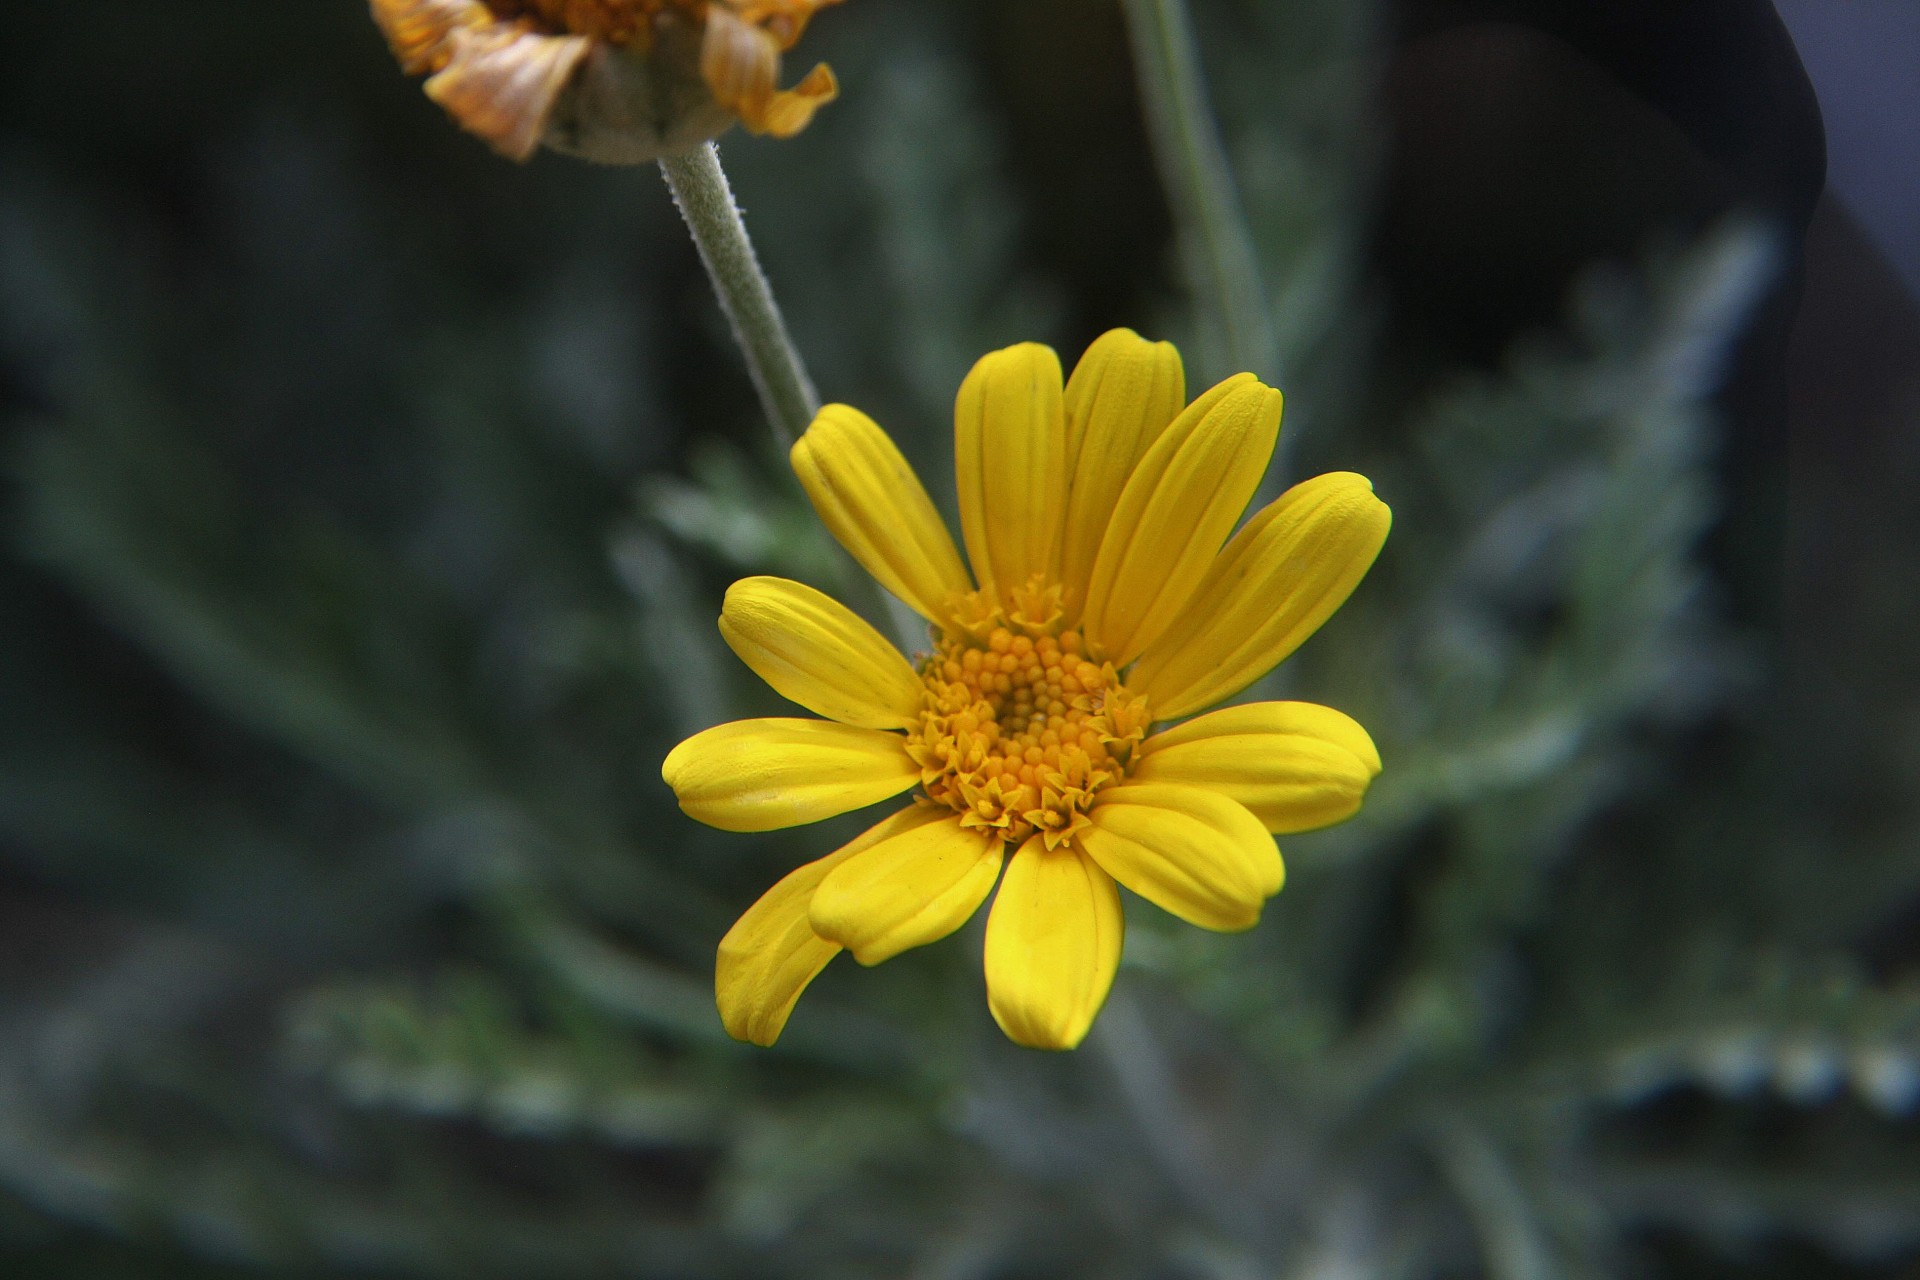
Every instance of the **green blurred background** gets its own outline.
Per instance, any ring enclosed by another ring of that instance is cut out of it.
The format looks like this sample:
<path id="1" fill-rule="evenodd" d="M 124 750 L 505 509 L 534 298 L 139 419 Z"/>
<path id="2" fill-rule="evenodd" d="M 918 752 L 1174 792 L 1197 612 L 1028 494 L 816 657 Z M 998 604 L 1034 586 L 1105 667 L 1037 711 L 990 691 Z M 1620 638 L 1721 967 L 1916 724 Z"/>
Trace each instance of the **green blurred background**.
<path id="1" fill-rule="evenodd" d="M 1254 243 L 1273 336 L 1258 362 L 1288 394 L 1284 471 L 1363 470 L 1397 512 L 1388 552 L 1345 611 L 1259 692 L 1331 703 L 1369 725 L 1388 765 L 1359 821 L 1286 842 L 1291 882 L 1252 934 L 1207 936 L 1130 903 L 1127 963 L 1094 1036 L 1067 1057 L 1013 1049 L 985 1016 L 975 929 L 875 970 L 830 967 L 773 1052 L 728 1043 L 711 1008 L 712 949 L 732 918 L 779 875 L 858 826 L 727 837 L 678 814 L 657 763 L 685 733 L 779 705 L 720 645 L 712 620 L 733 577 L 775 571 L 835 589 L 842 570 L 767 440 L 748 381 L 656 171 L 498 161 L 402 78 L 357 0 L 9 0 L 0 50 L 0 428 L 7 444 L 0 656 L 0 1275 L 30 1277 L 464 1276 L 1283 1277 L 1894 1276 L 1920 1267 L 1920 591 L 1920 338 L 1912 171 L 1891 148 L 1920 122 L 1898 73 L 1920 36 L 1889 7 L 1855 31 L 1808 7 L 1713 0 L 1594 8 L 1523 1 L 1193 0 L 1210 93 Z M 828 59 L 845 95 L 792 142 L 727 137 L 721 152 L 821 391 L 874 413 L 947 501 L 950 398 L 979 353 L 1030 337 L 1076 352 L 1115 323 L 1181 342 L 1196 385 L 1234 371 L 1143 122 L 1122 10 L 1113 0 L 855 0 L 821 15 L 787 72 Z"/>

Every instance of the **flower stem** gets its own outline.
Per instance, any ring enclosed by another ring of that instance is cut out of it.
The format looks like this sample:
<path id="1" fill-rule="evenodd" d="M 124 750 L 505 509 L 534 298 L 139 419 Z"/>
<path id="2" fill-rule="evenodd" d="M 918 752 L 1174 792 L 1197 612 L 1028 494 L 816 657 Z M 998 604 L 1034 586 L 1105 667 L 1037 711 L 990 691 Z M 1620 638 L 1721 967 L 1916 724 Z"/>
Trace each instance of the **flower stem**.
<path id="1" fill-rule="evenodd" d="M 820 406 L 819 398 L 772 294 L 713 144 L 709 143 L 685 154 L 665 157 L 658 161 L 667 185 L 691 233 L 746 362 L 767 419 L 784 453 L 808 427 Z"/>
<path id="2" fill-rule="evenodd" d="M 1278 376 L 1276 342 L 1254 244 L 1234 185 L 1223 144 L 1207 101 L 1203 71 L 1184 0 L 1123 0 L 1148 127 L 1197 293 L 1205 297 L 1220 331 L 1233 371 L 1250 371 L 1271 382 Z"/>
<path id="3" fill-rule="evenodd" d="M 769 425 L 784 457 L 807 429 L 820 408 L 819 396 L 788 330 L 759 261 L 713 143 L 708 143 L 690 152 L 661 158 L 659 164 L 669 190 L 687 225 L 743 355 Z M 885 592 L 849 558 L 842 557 L 843 594 L 873 623 L 894 634 L 910 653 L 915 628 L 906 623 Z"/>

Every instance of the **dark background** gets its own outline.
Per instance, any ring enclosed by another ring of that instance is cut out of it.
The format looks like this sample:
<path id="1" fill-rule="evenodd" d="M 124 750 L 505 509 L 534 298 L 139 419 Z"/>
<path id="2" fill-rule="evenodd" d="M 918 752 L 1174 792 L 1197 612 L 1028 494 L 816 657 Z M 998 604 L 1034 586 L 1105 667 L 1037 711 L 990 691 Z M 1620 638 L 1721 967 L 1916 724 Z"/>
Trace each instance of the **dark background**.
<path id="1" fill-rule="evenodd" d="M 241 0 L 0 1 L 0 423 L 17 478 L 49 422 L 168 419 L 236 478 L 239 515 L 208 519 L 203 545 L 245 547 L 272 512 L 400 545 L 465 609 L 499 621 L 478 647 L 365 657 L 421 687 L 487 673 L 524 647 L 547 606 L 619 595 L 605 567 L 564 581 L 553 565 L 600 562 L 605 531 L 631 519 L 640 478 L 697 474 L 714 440 L 759 458 L 755 404 L 655 173 L 593 170 L 547 155 L 519 169 L 458 132 L 398 73 L 359 4 Z M 1600 5 L 1407 0 L 1388 11 L 1372 48 L 1373 170 L 1357 245 L 1377 368 L 1354 414 L 1383 448 L 1406 448 L 1407 409 L 1463 375 L 1500 369 L 1516 342 L 1553 329 L 1579 272 L 1697 236 L 1733 213 L 1760 213 L 1778 233 L 1783 265 L 1719 392 L 1721 509 L 1706 554 L 1729 615 L 1771 660 L 1765 698 L 1802 716 L 1807 740 L 1850 744 L 1786 766 L 1837 847 L 1885 830 L 1913 798 L 1920 459 L 1919 29 L 1908 6 L 1718 1 Z M 289 750 L 234 726 L 248 693 L 212 705 L 47 550 L 18 480 L 6 492 L 13 551 L 0 566 L 6 737 L 0 765 L 0 1036 L 44 1047 L 71 999 L 75 1099 L 87 1090 L 89 1026 L 139 1022 L 194 983 L 142 985 L 149 971 L 237 949 L 198 1032 L 234 1059 L 266 1056 L 278 995 L 318 974 L 413 971 L 448 955 L 496 958 L 428 852 L 383 858 L 381 833 L 432 773 L 360 790 L 302 776 Z M 1104 328 L 1167 314 L 1181 296 L 1171 216 L 1154 176 L 1118 7 L 1103 0 L 927 5 L 945 55 L 969 67 L 1015 221 L 1005 229 L 1007 273 L 1034 285 L 978 324 L 983 343 L 1040 335 L 1071 352 Z M 217 1229 L 155 1228 L 47 1191 L 27 1144 L 0 1143 L 0 1272 L 44 1276 L 240 1276 Z M 870 251 L 856 236 L 811 224 L 802 205 L 840 158 L 833 109 L 793 143 L 728 142 L 742 196 L 807 348 L 813 309 L 857 312 L 869 299 L 809 288 Z M 1741 1256 L 1652 1232 L 1646 1264 L 1674 1275 L 1913 1274 L 1910 1249 L 1848 1260 L 1801 1236 Z M 620 760 L 647 783 L 602 798 L 630 826 L 660 821 L 649 768 L 672 734 L 614 691 L 568 722 L 565 756 Z M 283 865 L 183 834 L 193 852 L 138 850 L 121 832 L 168 828 L 191 795 L 235 795 L 235 813 L 290 815 L 314 848 Z M 805 49 L 839 65 L 850 98 L 888 67 L 888 37 L 921 16 L 853 0 L 821 17 Z M 919 408 L 902 382 L 874 390 L 873 356 L 823 341 L 811 355 L 825 392 L 909 417 Z M 489 1180 L 560 1200 L 601 1166 L 535 1160 L 459 1133 Z M 551 503 L 501 489 L 483 454 L 509 446 L 461 426 L 490 412 L 516 421 L 508 436 L 565 498 Z M 1877 974 L 1909 972 L 1920 908 L 1890 902 L 1856 947 Z M 638 1155 L 606 1175 L 658 1197 L 698 1199 L 707 1167 Z M 1688 749 L 1684 776 L 1722 778 L 1743 728 L 1722 723 Z M 198 471 L 126 445 L 129 487 L 192 485 Z M 324 607 L 350 618 L 388 607 L 345 574 Z M 1199 11 L 1204 44 L 1222 49 L 1247 3 Z M 275 595 L 271 572 L 235 568 L 234 598 Z M 703 607 L 727 572 L 706 562 L 684 587 Z M 348 774 L 381 775 L 383 756 L 350 748 Z M 179 501 L 181 512 L 225 511 L 233 493 Z M 956 355 L 934 351 L 932 384 L 957 380 Z M 64 1105 L 11 1091 L 0 1111 Z M 712 941 L 705 919 L 687 922 L 690 954 Z M 1650 1124 L 1695 1124 L 1685 1099 Z M 927 217 L 970 217 L 965 191 Z M 293 1090 L 276 1130 L 301 1134 Z M 886 187 L 884 172 L 847 174 L 859 191 Z M 619 740 L 595 718 L 644 726 Z M 933 128 L 925 147 L 963 146 Z"/>

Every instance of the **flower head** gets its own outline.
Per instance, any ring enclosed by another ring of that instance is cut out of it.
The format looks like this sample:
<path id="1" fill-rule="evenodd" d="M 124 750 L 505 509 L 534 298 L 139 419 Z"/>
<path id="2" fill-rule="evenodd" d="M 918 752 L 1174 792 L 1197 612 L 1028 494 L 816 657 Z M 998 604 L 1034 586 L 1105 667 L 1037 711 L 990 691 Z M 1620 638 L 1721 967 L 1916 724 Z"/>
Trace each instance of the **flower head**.
<path id="1" fill-rule="evenodd" d="M 996 890 L 984 946 L 990 1011 L 1012 1040 L 1044 1049 L 1077 1046 L 1103 1003 L 1117 967 L 1124 930 L 1119 885 L 1188 922 L 1219 931 L 1251 928 L 1285 876 L 1273 836 L 1325 826 L 1354 814 L 1381 763 L 1367 732 L 1340 711 L 1302 702 L 1254 703 L 1198 714 L 1243 689 L 1297 648 L 1352 592 L 1385 542 L 1391 515 L 1363 476 L 1332 472 L 1297 485 L 1233 532 L 1272 455 L 1282 396 L 1248 374 L 1230 378 L 1187 405 L 1178 352 L 1119 329 L 1098 339 L 1066 382 L 1052 350 L 1028 343 L 985 356 L 963 383 L 956 405 L 956 466 L 965 561 L 918 480 L 886 434 L 857 409 L 828 405 L 793 449 L 794 468 L 825 525 L 877 580 L 931 623 L 929 648 L 910 663 L 864 620 L 815 589 L 776 578 L 747 578 L 729 590 L 719 627 L 733 650 L 782 695 L 826 719 L 748 719 L 692 736 L 667 756 L 662 772 L 687 814 L 724 830 L 762 831 L 820 820 L 914 791 L 913 801 L 843 848 L 788 875 L 747 912 L 720 943 L 716 998 L 729 1033 L 771 1045 L 807 984 L 843 948 L 868 965 L 952 933 Z"/>
<path id="2" fill-rule="evenodd" d="M 407 74 L 426 74 L 426 92 L 462 125 L 513 159 L 524 160 L 541 144 L 604 163 L 638 163 L 685 150 L 713 138 L 737 120 L 752 132 L 784 137 L 801 131 L 817 109 L 837 96 L 836 79 L 822 63 L 790 90 L 777 89 L 781 55 L 796 43 L 815 10 L 839 0 L 371 0 L 373 15 Z"/>

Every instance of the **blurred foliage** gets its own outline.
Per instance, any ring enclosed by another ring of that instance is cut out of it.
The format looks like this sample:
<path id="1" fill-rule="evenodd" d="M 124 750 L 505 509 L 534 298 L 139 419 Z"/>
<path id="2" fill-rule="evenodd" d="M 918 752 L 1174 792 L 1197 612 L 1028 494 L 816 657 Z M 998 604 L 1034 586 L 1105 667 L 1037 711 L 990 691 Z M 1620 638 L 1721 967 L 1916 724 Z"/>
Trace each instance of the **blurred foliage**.
<path id="1" fill-rule="evenodd" d="M 1358 238 L 1372 173 L 1364 4 L 1202 4 L 1201 34 L 1276 321 L 1296 470 L 1364 470 L 1397 511 L 1387 555 L 1344 612 L 1267 686 L 1349 710 L 1376 732 L 1389 766 L 1359 821 L 1288 842 L 1292 880 L 1257 931 L 1220 938 L 1132 912 L 1126 968 L 1086 1050 L 1051 1058 L 1007 1046 L 982 1012 L 977 931 L 869 972 L 834 966 L 773 1052 L 728 1043 L 711 1008 L 711 952 L 732 916 L 833 832 L 723 837 L 680 817 L 656 772 L 665 748 L 692 729 L 775 705 L 716 642 L 711 621 L 731 576 L 771 571 L 834 587 L 840 562 L 755 429 L 752 400 L 654 173 L 500 164 L 450 129 L 392 69 L 356 5 L 105 4 L 101 21 L 146 58 L 92 46 L 59 17 L 26 17 L 11 107 L 101 58 L 98 94 L 0 142 L 0 342 L 13 440 L 1 695 L 0 1251 L 10 1275 L 1223 1277 L 1577 1277 L 1750 1258 L 1790 1240 L 1816 1258 L 1880 1262 L 1920 1251 L 1920 981 L 1868 942 L 1910 916 L 1920 875 L 1911 813 L 1841 847 L 1795 786 L 1798 759 L 1836 771 L 1866 744 L 1809 738 L 1778 697 L 1765 646 L 1726 627 L 1695 551 L 1715 509 L 1713 389 L 1774 254 L 1765 228 L 1735 227 L 1635 271 L 1595 271 L 1561 334 L 1435 397 L 1398 403 L 1373 343 Z M 1221 371 L 1157 256 L 1120 264 L 1136 315 L 1087 317 L 1028 236 L 1035 207 L 968 7 L 848 5 L 815 28 L 849 91 L 801 140 L 724 147 L 771 272 L 822 387 L 887 421 L 943 496 L 947 406 L 974 356 L 1026 336 L 1073 346 L 1106 319 L 1186 339 L 1198 373 Z"/>

